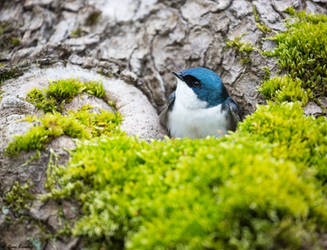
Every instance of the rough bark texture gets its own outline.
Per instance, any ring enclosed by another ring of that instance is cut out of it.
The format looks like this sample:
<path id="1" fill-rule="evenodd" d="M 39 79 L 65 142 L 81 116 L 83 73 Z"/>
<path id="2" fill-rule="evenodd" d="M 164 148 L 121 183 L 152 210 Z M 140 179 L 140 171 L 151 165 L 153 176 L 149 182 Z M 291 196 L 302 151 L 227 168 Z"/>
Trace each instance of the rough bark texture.
<path id="1" fill-rule="evenodd" d="M 1 0 L 0 5 L 0 62 L 8 65 L 0 69 L 0 73 L 15 65 L 19 68 L 15 70 L 15 76 L 23 74 L 27 70 L 31 70 L 18 80 L 12 79 L 2 85 L 3 95 L 1 103 L 1 134 L 0 143 L 2 153 L 12 135 L 24 133 L 30 126 L 26 123 L 16 123 L 20 118 L 36 112 L 33 106 L 24 100 L 24 95 L 33 86 L 45 86 L 52 75 L 48 72 L 54 70 L 59 78 L 58 67 L 69 75 L 91 80 L 92 76 L 100 78 L 95 72 L 101 73 L 108 93 L 112 93 L 119 110 L 132 118 L 140 121 L 137 126 L 131 122 L 127 126 L 127 131 L 146 131 L 143 138 L 154 138 L 163 136 L 154 107 L 158 113 L 165 103 L 168 95 L 175 87 L 175 80 L 171 72 L 194 66 L 204 66 L 210 68 L 219 74 L 233 99 L 237 102 L 243 115 L 253 112 L 257 103 L 263 103 L 264 99 L 257 93 L 256 88 L 264 76 L 263 66 L 269 67 L 274 75 L 278 70 L 273 59 L 265 58 L 255 51 L 250 53 L 251 64 L 242 64 L 237 52 L 231 48 L 226 48 L 226 41 L 242 35 L 242 42 L 251 42 L 254 46 L 269 49 L 273 48 L 273 42 L 260 40 L 266 35 L 258 29 L 253 11 L 254 5 L 262 22 L 274 31 L 280 31 L 284 29 L 282 21 L 285 16 L 284 10 L 291 6 L 298 10 L 303 9 L 310 12 L 327 13 L 327 5 L 325 0 L 258 0 L 254 1 L 238 0 L 171 0 L 69 0 L 65 1 L 53 0 Z M 59 206 L 65 218 L 74 218 L 77 209 L 72 209 L 73 205 L 69 203 L 62 204 L 33 202 L 31 208 L 16 212 L 8 210 L 2 199 L 15 181 L 24 182 L 30 180 L 33 185 L 32 192 L 37 194 L 45 192 L 44 185 L 49 154 L 47 149 L 38 160 L 23 166 L 32 154 L 23 154 L 13 160 L 0 155 L 0 233 L 0 249 L 5 248 L 30 249 L 34 248 L 55 249 L 71 249 L 80 244 L 78 239 L 52 238 L 47 236 L 62 227 L 58 213 Z M 63 147 L 73 148 L 75 143 L 69 138 L 61 137 L 51 143 L 48 147 L 56 151 L 63 163 L 69 157 Z M 139 105 L 129 105 L 128 97 L 142 101 Z M 80 97 L 84 100 L 74 100 L 77 106 L 88 97 Z M 23 216 L 29 218 L 21 221 L 15 219 Z M 106 104 L 95 101 L 101 107 Z M 140 89 L 148 99 L 143 98 Z M 123 98 L 116 94 L 121 91 Z"/>
<path id="2" fill-rule="evenodd" d="M 219 73 L 230 93 L 240 105 L 244 114 L 252 112 L 259 100 L 256 88 L 263 75 L 262 66 L 273 66 L 273 62 L 263 58 L 255 52 L 251 54 L 252 65 L 242 65 L 234 50 L 225 48 L 226 40 L 245 34 L 242 41 L 248 41 L 259 47 L 269 48 L 273 45 L 268 41 L 261 43 L 260 38 L 265 35 L 257 28 L 251 5 L 255 6 L 262 21 L 275 31 L 283 30 L 282 20 L 285 16 L 283 10 L 290 6 L 312 12 L 326 13 L 326 1 L 322 0 L 307 1 L 293 0 L 282 1 L 272 0 L 268 1 L 224 0 L 217 1 L 205 0 L 180 0 L 176 1 L 144 0 L 92 0 L 59 1 L 41 0 L 26 0 L 24 1 L 2 1 L 0 5 L 1 10 L 0 21 L 8 22 L 7 32 L 2 36 L 0 60 L 14 65 L 36 63 L 46 65 L 61 61 L 100 71 L 106 74 L 120 77 L 134 84 L 144 92 L 154 106 L 158 109 L 164 105 L 167 96 L 175 86 L 175 81 L 170 72 L 200 65 L 208 67 Z M 10 44 L 13 38 L 18 38 L 21 43 L 16 46 Z"/>

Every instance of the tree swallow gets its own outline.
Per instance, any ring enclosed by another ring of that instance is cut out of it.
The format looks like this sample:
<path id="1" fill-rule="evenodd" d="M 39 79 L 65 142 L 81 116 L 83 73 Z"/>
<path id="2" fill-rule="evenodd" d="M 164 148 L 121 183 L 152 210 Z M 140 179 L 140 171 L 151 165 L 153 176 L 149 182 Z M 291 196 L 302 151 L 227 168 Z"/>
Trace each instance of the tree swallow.
<path id="1" fill-rule="evenodd" d="M 206 68 L 200 67 L 195 68 L 190 68 L 181 72 L 172 72 L 177 78 L 177 89 L 169 96 L 167 105 L 160 115 L 160 121 L 162 125 L 166 126 L 171 136 L 176 138 L 178 137 L 201 138 L 208 136 L 214 136 L 219 137 L 225 135 L 229 129 L 234 131 L 238 122 L 240 121 L 239 112 L 236 104 L 229 96 L 225 87 L 222 82 L 220 77 L 214 72 Z"/>

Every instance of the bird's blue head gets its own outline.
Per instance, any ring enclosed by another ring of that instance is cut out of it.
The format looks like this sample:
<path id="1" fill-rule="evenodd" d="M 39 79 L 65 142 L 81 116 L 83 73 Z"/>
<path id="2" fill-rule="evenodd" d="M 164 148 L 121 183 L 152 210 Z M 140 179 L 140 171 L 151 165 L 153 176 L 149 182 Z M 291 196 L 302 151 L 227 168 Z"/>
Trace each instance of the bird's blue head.
<path id="1" fill-rule="evenodd" d="M 185 82 L 188 87 L 191 88 L 196 95 L 199 100 L 207 102 L 207 107 L 215 106 L 224 102 L 228 96 L 226 89 L 222 83 L 221 78 L 214 72 L 206 68 L 200 67 L 195 68 L 190 68 L 181 72 L 174 72 L 172 73 L 182 81 Z"/>

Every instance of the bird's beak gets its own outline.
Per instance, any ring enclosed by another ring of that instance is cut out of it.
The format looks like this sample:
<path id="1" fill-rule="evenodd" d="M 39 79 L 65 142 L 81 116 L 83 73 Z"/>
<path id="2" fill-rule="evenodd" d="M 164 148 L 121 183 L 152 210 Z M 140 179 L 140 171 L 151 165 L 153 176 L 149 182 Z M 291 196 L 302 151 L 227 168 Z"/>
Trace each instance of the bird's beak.
<path id="1" fill-rule="evenodd" d="M 181 72 L 172 72 L 175 76 L 181 80 L 183 80 L 183 77 Z"/>

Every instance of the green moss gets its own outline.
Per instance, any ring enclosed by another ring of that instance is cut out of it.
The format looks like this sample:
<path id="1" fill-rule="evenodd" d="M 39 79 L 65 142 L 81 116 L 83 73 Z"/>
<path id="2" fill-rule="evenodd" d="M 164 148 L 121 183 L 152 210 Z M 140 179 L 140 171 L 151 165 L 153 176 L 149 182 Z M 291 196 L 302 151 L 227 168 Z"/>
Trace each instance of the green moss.
<path id="1" fill-rule="evenodd" d="M 326 42 L 327 36 L 327 16 L 320 14 L 308 14 L 303 11 L 297 13 L 293 8 L 289 8 L 285 11 L 293 18 L 285 20 L 286 28 L 285 32 L 278 33 L 274 36 L 266 39 L 272 40 L 276 42 L 276 48 L 272 51 L 263 51 L 262 55 L 268 57 L 277 57 L 277 63 L 280 67 L 287 75 L 280 77 L 276 77 L 269 80 L 269 76 L 265 76 L 265 81 L 258 90 L 269 100 L 280 102 L 286 101 L 290 102 L 299 101 L 304 105 L 310 100 L 314 101 L 324 110 L 326 109 L 320 104 L 319 97 L 326 96 L 327 92 L 327 70 L 326 66 L 327 60 L 327 46 Z"/>
<path id="2" fill-rule="evenodd" d="M 226 46 L 230 48 L 234 48 L 236 50 L 241 53 L 248 53 L 253 51 L 254 49 L 250 42 L 246 43 L 242 42 L 241 41 L 242 36 L 238 36 L 240 37 L 235 37 L 234 40 L 230 40 L 226 42 Z"/>
<path id="3" fill-rule="evenodd" d="M 11 44 L 15 47 L 19 45 L 20 45 L 20 40 L 16 37 L 12 37 L 10 43 L 11 41 Z"/>
<path id="4" fill-rule="evenodd" d="M 326 154 L 327 130 L 326 119 L 315 119 L 305 117 L 299 105 L 284 104 L 278 105 L 271 103 L 267 106 L 262 106 L 242 123 L 238 132 L 221 139 L 210 138 L 199 140 L 186 139 L 145 142 L 132 137 L 123 136 L 97 139 L 78 145 L 66 167 L 56 167 L 57 181 L 61 189 L 53 188 L 46 198 L 61 199 L 74 198 L 82 204 L 83 215 L 74 225 L 72 233 L 89 241 L 94 248 L 102 248 L 159 249 L 260 249 L 265 248 L 278 249 L 282 248 L 299 249 L 307 244 L 311 246 L 318 246 L 318 231 L 326 231 L 327 219 L 327 210 L 326 201 L 318 182 L 314 177 L 314 169 L 326 168 L 326 160 L 320 156 Z"/>
<path id="5" fill-rule="evenodd" d="M 72 79 L 64 79 L 66 80 L 53 81 L 49 83 L 49 88 L 42 91 L 36 88 L 31 90 L 27 95 L 26 100 L 34 105 L 38 108 L 46 112 L 50 112 L 57 111 L 61 112 L 63 109 L 65 104 L 71 101 L 77 95 L 84 92 L 97 97 L 105 99 L 105 92 L 102 83 L 96 81 L 82 82 L 78 80 Z"/>
<path id="6" fill-rule="evenodd" d="M 48 199 L 75 199 L 82 204 L 82 216 L 74 224 L 71 233 L 88 241 L 93 248 L 168 249 L 172 248 L 201 249 L 260 249 L 264 248 L 279 249 L 300 249 L 307 245 L 319 248 L 319 233 L 327 231 L 327 202 L 319 181 L 327 182 L 327 119 L 322 117 L 317 119 L 305 116 L 300 104 L 286 103 L 277 104 L 270 102 L 265 106 L 259 106 L 256 112 L 249 116 L 241 123 L 237 132 L 220 139 L 212 138 L 197 140 L 186 139 L 145 142 L 125 135 L 97 138 L 78 145 L 66 167 L 51 165 L 51 170 L 48 174 L 52 182 Z M 55 188 L 54 182 L 58 183 L 61 189 Z"/>
<path id="7" fill-rule="evenodd" d="M 262 31 L 264 33 L 270 33 L 272 31 L 271 28 L 268 27 L 265 23 L 260 20 L 260 17 L 258 13 L 255 5 L 253 4 L 252 3 L 252 8 L 256 23 L 256 25 L 260 31 Z"/>
<path id="8" fill-rule="evenodd" d="M 74 199 L 81 205 L 81 216 L 73 223 L 70 234 L 82 237 L 93 249 L 246 249 L 302 249 L 308 246 L 313 249 L 320 249 L 321 235 L 327 234 L 327 202 L 325 189 L 327 181 L 327 121 L 325 117 L 315 118 L 305 116 L 301 107 L 311 98 L 312 85 L 308 86 L 302 76 L 287 69 L 288 75 L 270 79 L 270 72 L 265 68 L 266 80 L 259 89 L 268 100 L 268 105 L 260 106 L 240 124 L 237 131 L 219 139 L 209 138 L 199 140 L 183 139 L 146 142 L 120 133 L 118 127 L 120 119 L 106 128 L 98 129 L 100 122 L 92 122 L 87 110 L 70 113 L 67 118 L 50 119 L 45 124 L 38 118 L 39 126 L 51 131 L 55 135 L 64 133 L 87 140 L 78 143 L 67 166 L 58 166 L 52 157 L 49 165 L 47 186 L 49 193 L 42 198 L 49 199 Z M 102 88 L 96 85 L 83 83 L 77 90 L 54 91 L 58 96 L 53 95 L 55 106 L 72 98 L 76 93 L 87 92 L 102 96 Z M 297 22 L 287 25 L 291 36 L 300 31 L 296 23 L 303 25 L 321 25 L 324 21 L 323 17 L 302 14 L 296 16 Z M 283 44 L 285 37 L 277 45 L 276 50 L 270 54 L 282 58 L 276 51 L 287 54 L 304 53 L 298 45 L 301 41 Z M 227 46 L 235 48 L 245 61 L 254 49 L 249 43 L 242 43 L 240 37 L 228 42 Z M 76 121 L 83 129 L 77 130 L 75 125 L 69 125 L 68 133 L 64 130 L 67 119 Z M 36 99 L 49 98 L 46 92 L 33 93 Z M 325 47 L 314 48 L 319 58 Z M 97 120 L 108 120 L 106 113 Z M 290 56 L 288 60 L 295 60 Z"/>
<path id="9" fill-rule="evenodd" d="M 12 66 L 14 67 L 9 66 L 5 66 L 0 68 L 0 84 L 1 84 L 5 81 L 10 79 L 15 78 L 21 75 L 22 75 L 22 71 L 18 67 Z"/>
<path id="10" fill-rule="evenodd" d="M 241 42 L 242 35 L 238 37 L 235 37 L 234 40 L 230 40 L 226 42 L 226 47 L 229 48 L 233 48 L 236 52 L 237 50 L 238 55 L 241 59 L 241 61 L 244 65 L 245 64 L 251 63 L 251 60 L 249 56 L 250 54 L 254 49 L 254 47 L 249 42 L 247 43 Z"/>
<path id="11" fill-rule="evenodd" d="M 294 8 L 292 7 L 288 7 L 288 8 L 284 10 L 284 12 L 292 16 L 294 16 L 296 12 Z"/>
<path id="12" fill-rule="evenodd" d="M 38 109 L 42 110 L 46 112 L 50 112 L 56 110 L 57 103 L 55 99 L 51 97 L 49 97 L 47 98 L 45 94 L 40 90 L 36 88 L 35 88 L 31 90 L 31 91 L 27 93 L 26 100 L 32 104 Z"/>
<path id="13" fill-rule="evenodd" d="M 154 200 L 152 206 L 140 211 L 149 210 L 150 219 L 146 218 L 140 229 L 128 239 L 127 246 L 132 249 L 166 249 L 179 246 L 191 249 L 278 249 L 284 248 L 297 249 L 306 241 L 312 246 L 316 245 L 315 231 L 310 229 L 312 221 L 318 221 L 320 214 L 325 218 L 324 211 L 325 204 L 320 194 L 307 181 L 303 179 L 292 163 L 275 161 L 265 149 L 267 145 L 251 142 L 246 142 L 242 140 L 235 140 L 236 146 L 222 143 L 211 147 L 205 147 L 197 153 L 194 158 L 188 158 L 165 178 L 177 184 Z M 315 208 L 315 201 L 309 198 L 313 192 L 320 204 L 317 208 L 318 213 L 309 215 L 308 211 Z"/>
<path id="14" fill-rule="evenodd" d="M 62 80 L 51 82 L 50 83 L 46 92 L 47 97 L 51 97 L 55 99 L 57 103 L 68 102 L 72 100 L 76 95 L 82 92 L 83 84 L 83 83 L 77 80 L 73 79 L 68 79 L 66 80 Z"/>
<path id="15" fill-rule="evenodd" d="M 81 28 L 82 27 L 78 27 L 77 29 L 71 31 L 70 36 L 73 38 L 77 38 L 82 36 L 83 32 Z"/>
<path id="16" fill-rule="evenodd" d="M 83 125 L 91 129 L 85 138 L 94 138 L 77 145 L 67 166 L 57 166 L 53 158 L 49 162 L 47 188 L 51 191 L 43 198 L 52 199 L 76 199 L 81 205 L 82 216 L 74 223 L 73 228 L 65 227 L 65 232 L 81 237 L 93 248 L 167 249 L 180 247 L 194 249 L 244 249 L 279 248 L 300 249 L 307 245 L 319 247 L 319 232 L 327 232 L 327 201 L 318 180 L 327 181 L 327 123 L 326 118 L 315 119 L 304 115 L 299 104 L 283 103 L 279 105 L 270 102 L 267 106 L 259 106 L 256 112 L 247 118 L 241 123 L 237 132 L 221 139 L 211 138 L 198 140 L 184 139 L 146 142 L 115 132 L 116 126 L 105 129 L 97 129 L 102 122 L 93 123 L 86 112 L 87 108 L 71 114 Z M 39 123 L 53 131 L 65 131 L 64 126 L 55 126 L 61 122 L 48 119 L 44 122 Z M 68 134 L 80 134 L 77 129 Z M 48 113 L 48 117 L 55 115 Z"/>
<path id="17" fill-rule="evenodd" d="M 272 32 L 272 29 L 268 27 L 265 23 L 261 22 L 260 23 L 256 23 L 256 25 L 260 31 L 262 31 L 264 33 L 268 33 Z"/>
<path id="18" fill-rule="evenodd" d="M 98 21 L 101 15 L 101 11 L 93 11 L 87 18 L 85 21 L 85 23 L 87 26 L 91 26 L 95 25 Z"/>
<path id="19" fill-rule="evenodd" d="M 102 75 L 107 77 L 108 78 L 113 78 L 115 75 L 102 67 L 97 69 L 97 73 L 101 74 Z"/>
<path id="20" fill-rule="evenodd" d="M 274 36 L 275 37 L 269 38 L 277 43 L 276 49 L 272 52 L 266 54 L 266 55 L 279 57 L 278 58 L 277 62 L 281 68 L 287 71 L 287 72 L 293 79 L 298 78 L 302 80 L 302 87 L 306 89 L 310 89 L 314 98 L 327 95 L 327 70 L 326 66 L 327 60 L 327 46 L 326 42 L 327 36 L 327 17 L 320 14 L 307 14 L 303 11 L 301 12 L 296 12 L 290 11 L 294 18 L 293 22 L 286 22 L 287 30 Z"/>
<path id="21" fill-rule="evenodd" d="M 55 189 L 56 179 L 55 169 L 57 166 L 57 156 L 51 148 L 50 151 L 50 156 L 48 164 L 47 172 L 47 178 L 45 184 L 45 188 L 48 190 L 53 190 Z"/>
<path id="22" fill-rule="evenodd" d="M 23 151 L 40 150 L 44 149 L 44 146 L 52 140 L 62 135 L 66 135 L 75 138 L 84 139 L 88 139 L 104 135 L 109 136 L 120 133 L 119 126 L 122 120 L 119 113 L 113 114 L 107 111 L 100 111 L 100 113 L 94 113 L 90 112 L 92 107 L 88 106 L 84 106 L 79 110 L 75 112 L 71 111 L 66 116 L 56 111 L 62 111 L 65 103 L 69 102 L 77 95 L 84 92 L 97 97 L 105 99 L 105 92 L 102 83 L 95 81 L 83 82 L 73 79 L 66 79 L 57 81 L 50 82 L 48 89 L 40 90 L 35 88 L 28 92 L 26 100 L 45 112 L 44 116 L 40 118 L 32 117 L 27 117 L 26 120 L 38 124 L 33 127 L 24 135 L 15 137 L 13 141 L 9 144 L 6 150 L 7 155 L 14 156 Z"/>
<path id="23" fill-rule="evenodd" d="M 93 81 L 89 81 L 84 83 L 85 91 L 87 93 L 91 95 L 95 96 L 99 98 L 105 98 L 105 91 L 101 82 Z"/>
<path id="24" fill-rule="evenodd" d="M 110 136 L 111 135 L 120 133 L 119 126 L 122 120 L 121 116 L 117 113 L 114 114 L 110 112 L 102 110 L 100 113 L 90 113 L 90 107 L 84 107 L 79 110 L 69 112 L 68 115 L 63 115 L 59 113 L 46 113 L 42 118 L 30 117 L 25 118 L 31 121 L 38 123 L 25 134 L 20 136 L 16 136 L 13 141 L 10 142 L 5 152 L 10 156 L 18 155 L 19 152 L 23 151 L 40 150 L 44 149 L 44 146 L 52 140 L 62 135 L 66 135 L 73 138 L 88 139 L 102 135 Z"/>
<path id="25" fill-rule="evenodd" d="M 297 18 L 299 21 L 308 22 L 313 24 L 326 23 L 327 21 L 327 16 L 323 14 L 313 14 L 307 13 L 303 10 L 304 11 L 295 12 L 295 14 L 293 16 Z M 291 26 L 293 26 L 292 24 Z M 295 26 L 297 26 L 296 24 Z"/>
<path id="26" fill-rule="evenodd" d="M 35 198 L 33 194 L 31 193 L 30 189 L 31 187 L 29 183 L 24 183 L 26 184 L 22 185 L 17 182 L 15 182 L 10 191 L 5 194 L 3 199 L 7 206 L 12 209 L 16 212 L 20 212 L 21 210 L 28 209 L 29 203 L 29 202 Z"/>
<path id="27" fill-rule="evenodd" d="M 269 80 L 264 81 L 262 85 L 259 87 L 259 91 L 264 95 L 267 100 L 272 100 L 280 103 L 283 102 L 294 102 L 298 101 L 302 103 L 303 106 L 307 104 L 308 101 L 311 96 L 310 90 L 306 90 L 302 88 L 302 80 L 298 79 L 293 80 L 290 76 L 286 75 L 281 77 L 275 77 Z"/>
<path id="28" fill-rule="evenodd" d="M 256 112 L 247 118 L 240 126 L 238 132 L 239 137 L 251 134 L 254 140 L 265 141 L 275 146 L 273 152 L 276 157 L 294 162 L 299 167 L 310 167 L 316 169 L 318 178 L 327 183 L 327 117 L 314 118 L 305 116 L 301 107 L 300 103 L 285 103 L 279 104 L 270 102 L 265 106 L 259 106 Z"/>
<path id="29" fill-rule="evenodd" d="M 271 75 L 271 71 L 270 71 L 269 67 L 266 66 L 262 68 L 262 69 L 264 73 L 264 80 L 269 80 Z"/>

